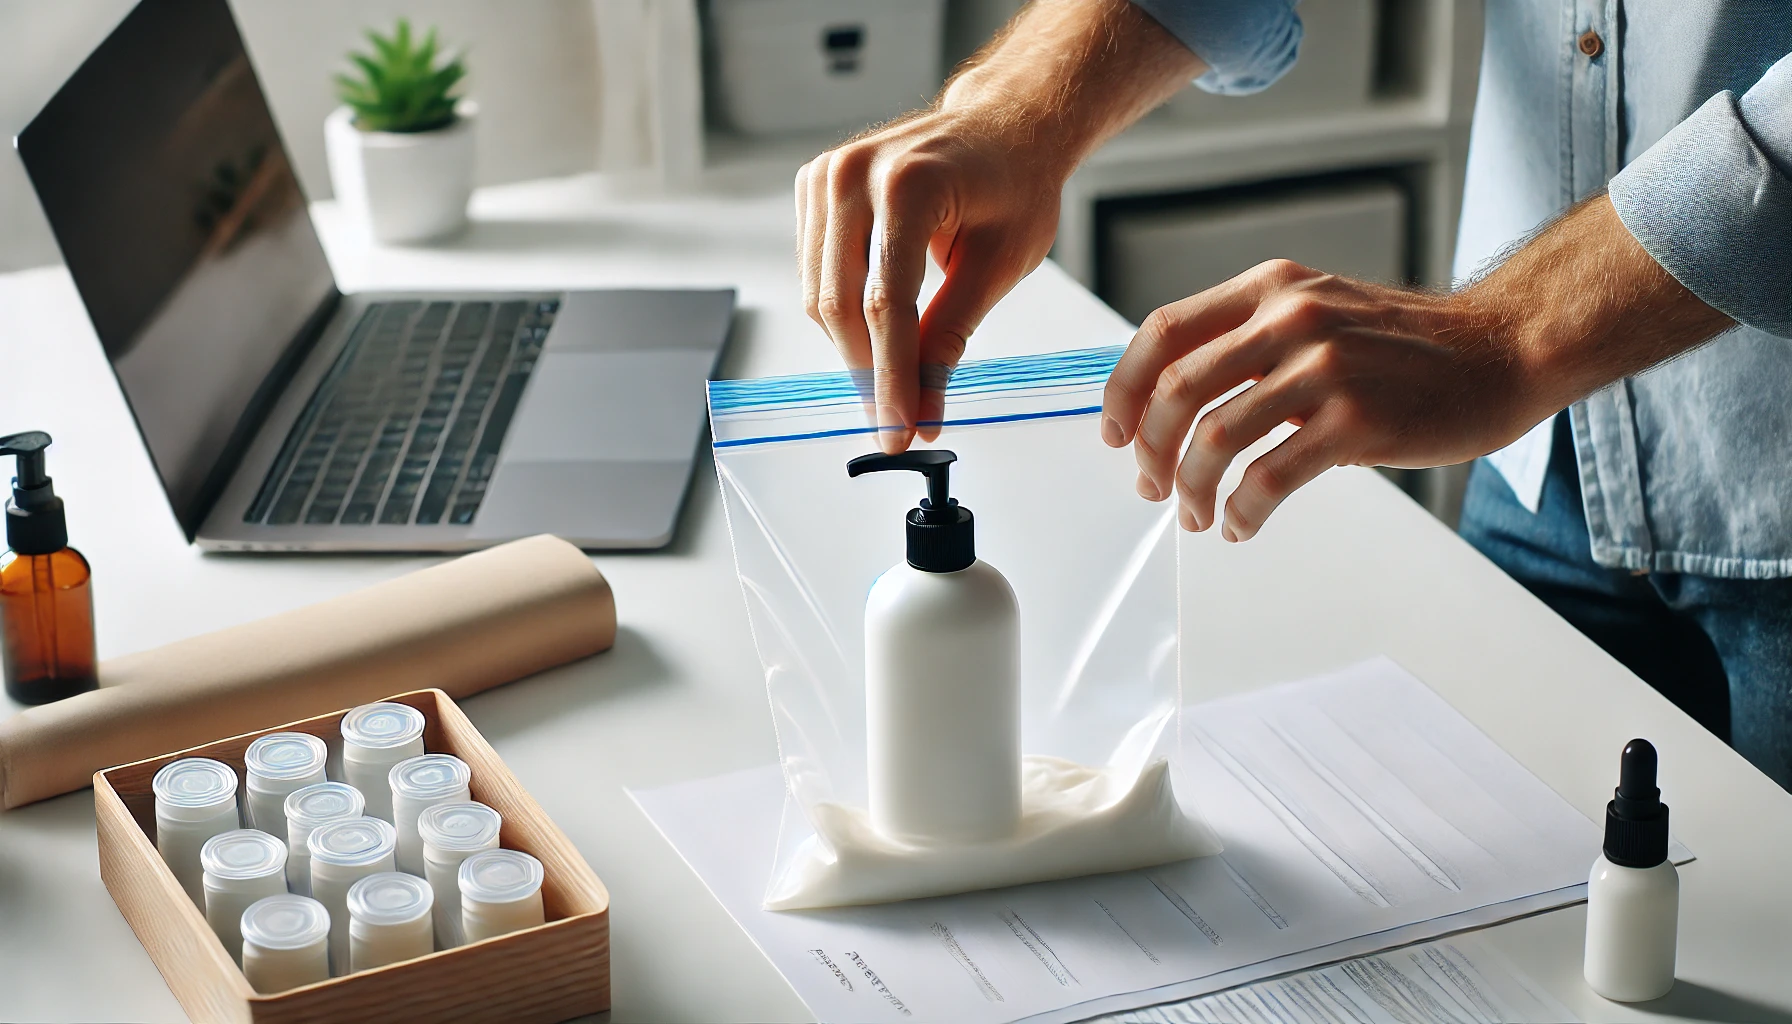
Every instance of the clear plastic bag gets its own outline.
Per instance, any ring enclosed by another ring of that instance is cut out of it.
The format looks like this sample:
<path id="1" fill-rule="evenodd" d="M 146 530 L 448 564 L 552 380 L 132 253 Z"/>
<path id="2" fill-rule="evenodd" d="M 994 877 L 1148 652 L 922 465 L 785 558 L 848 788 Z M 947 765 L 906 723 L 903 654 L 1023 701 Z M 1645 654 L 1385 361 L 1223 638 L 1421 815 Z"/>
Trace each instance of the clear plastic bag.
<path id="1" fill-rule="evenodd" d="M 864 610 L 867 590 L 905 551 L 903 515 L 923 492 L 921 478 L 905 472 L 847 478 L 846 461 L 877 449 L 858 382 L 848 371 L 710 384 L 710 408 L 716 464 L 750 622 L 767 681 L 788 796 L 766 905 L 775 909 L 876 902 L 1138 867 L 1217 852 L 1220 844 L 1183 796 L 1172 795 L 1163 751 L 1180 705 L 1175 508 L 1136 498 L 1134 457 L 1101 443 L 1097 426 L 1102 388 L 1121 350 L 1115 347 L 966 362 L 950 378 L 939 446 L 957 452 L 951 492 L 976 518 L 977 556 L 1006 575 L 1020 603 L 1022 744 L 1031 772 L 1086 767 L 1076 820 L 1047 822 L 1046 835 L 972 848 L 919 850 L 866 837 L 861 813 L 867 802 Z"/>

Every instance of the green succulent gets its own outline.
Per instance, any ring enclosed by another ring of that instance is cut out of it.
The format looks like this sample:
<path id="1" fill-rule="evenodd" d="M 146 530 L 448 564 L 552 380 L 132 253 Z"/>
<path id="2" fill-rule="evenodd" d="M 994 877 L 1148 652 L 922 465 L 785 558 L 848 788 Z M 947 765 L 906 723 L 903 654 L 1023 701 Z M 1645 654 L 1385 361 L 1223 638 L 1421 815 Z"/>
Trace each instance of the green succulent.
<path id="1" fill-rule="evenodd" d="M 459 56 L 438 65 L 438 43 L 434 28 L 416 45 L 407 19 L 400 18 L 390 38 L 369 30 L 366 35 L 375 53 L 350 53 L 349 58 L 363 74 L 359 79 L 342 73 L 334 76 L 339 99 L 354 112 L 354 125 L 366 131 L 407 133 L 424 132 L 444 127 L 455 121 L 456 88 L 467 72 Z"/>

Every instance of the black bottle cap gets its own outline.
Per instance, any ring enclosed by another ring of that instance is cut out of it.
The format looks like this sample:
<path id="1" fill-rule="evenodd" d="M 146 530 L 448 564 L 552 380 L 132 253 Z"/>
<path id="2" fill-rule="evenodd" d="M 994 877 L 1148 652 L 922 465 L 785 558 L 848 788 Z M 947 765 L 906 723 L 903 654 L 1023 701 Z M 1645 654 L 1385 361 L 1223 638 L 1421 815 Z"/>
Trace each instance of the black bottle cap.
<path id="1" fill-rule="evenodd" d="M 51 479 L 45 471 L 45 450 L 51 443 L 51 436 L 39 430 L 0 437 L 0 456 L 17 456 L 17 472 L 12 482 L 12 498 L 5 508 L 7 546 L 19 554 L 35 555 L 53 553 L 67 546 L 67 532 L 63 503 L 54 493 Z"/>
<path id="2" fill-rule="evenodd" d="M 1620 783 L 1607 807 L 1603 850 L 1606 858 L 1616 865 L 1640 868 L 1654 867 L 1667 859 L 1669 832 L 1669 808 L 1660 801 L 1660 791 L 1656 785 L 1658 761 L 1656 749 L 1647 740 L 1638 738 L 1629 742 L 1622 752 Z"/>
<path id="3" fill-rule="evenodd" d="M 906 514 L 907 563 L 918 570 L 939 573 L 955 572 L 969 567 L 975 560 L 973 514 L 949 497 L 949 466 L 958 456 L 949 450 L 913 450 L 892 455 L 874 454 L 854 458 L 846 465 L 849 478 L 867 473 L 894 470 L 908 470 L 922 473 L 928 477 L 928 496 Z"/>

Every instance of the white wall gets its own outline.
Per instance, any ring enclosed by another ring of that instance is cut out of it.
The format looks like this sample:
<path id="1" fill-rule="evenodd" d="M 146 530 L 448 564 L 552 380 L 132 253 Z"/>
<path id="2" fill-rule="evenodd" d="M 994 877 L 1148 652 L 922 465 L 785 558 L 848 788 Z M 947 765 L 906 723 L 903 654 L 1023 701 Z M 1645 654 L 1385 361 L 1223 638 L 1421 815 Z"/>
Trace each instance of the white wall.
<path id="1" fill-rule="evenodd" d="M 231 0 L 253 60 L 305 189 L 313 199 L 331 195 L 323 152 L 322 119 L 335 103 L 330 82 L 350 49 L 367 49 L 360 32 L 369 26 L 388 31 L 399 14 L 409 15 L 415 27 L 437 26 L 445 43 L 464 48 L 470 72 L 465 92 L 480 102 L 477 175 L 482 184 L 569 173 L 592 167 L 597 147 L 598 109 L 596 42 L 590 0 Z M 132 0 L 0 0 L 0 137 L 9 140 L 133 5 Z M 0 155 L 0 271 L 59 261 L 59 257 L 22 168 L 8 145 Z"/>

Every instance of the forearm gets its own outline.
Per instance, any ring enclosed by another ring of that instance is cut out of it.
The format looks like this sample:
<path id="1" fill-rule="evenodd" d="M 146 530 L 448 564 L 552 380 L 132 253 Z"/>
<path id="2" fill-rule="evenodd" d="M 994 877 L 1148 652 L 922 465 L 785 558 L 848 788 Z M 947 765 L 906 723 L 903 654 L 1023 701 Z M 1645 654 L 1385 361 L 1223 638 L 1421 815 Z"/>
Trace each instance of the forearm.
<path id="1" fill-rule="evenodd" d="M 1206 69 L 1201 60 L 1154 20 L 1128 0 L 1034 0 L 1001 35 L 965 64 L 942 91 L 935 110 L 977 112 L 1013 134 L 1017 146 L 1033 150 L 1034 157 L 1053 161 L 1065 176 L 1091 151 L 1177 92 Z"/>
<path id="2" fill-rule="evenodd" d="M 1628 231 L 1603 193 L 1580 203 L 1517 251 L 1496 270 L 1458 295 L 1473 324 L 1479 321 L 1518 364 L 1538 417 L 1567 406 L 1617 379 L 1633 375 L 1707 341 L 1735 324 L 1729 317 L 1702 301 L 1660 266 Z"/>

